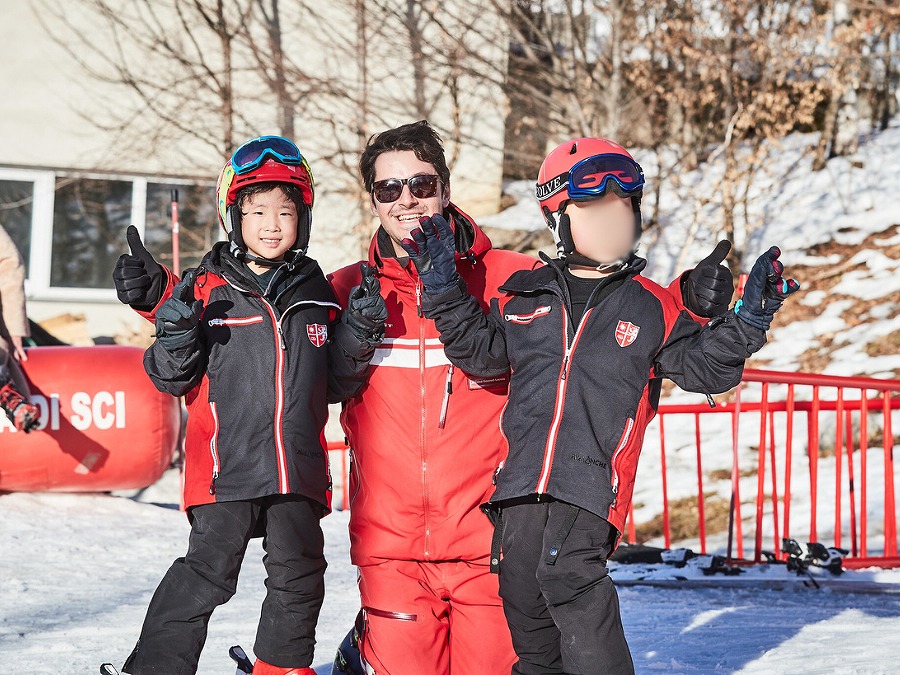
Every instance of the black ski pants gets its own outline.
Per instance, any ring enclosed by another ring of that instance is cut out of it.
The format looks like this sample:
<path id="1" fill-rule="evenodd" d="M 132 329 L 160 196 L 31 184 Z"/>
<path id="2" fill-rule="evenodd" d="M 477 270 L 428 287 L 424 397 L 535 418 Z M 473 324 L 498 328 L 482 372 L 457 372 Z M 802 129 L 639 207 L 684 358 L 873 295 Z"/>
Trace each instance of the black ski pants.
<path id="1" fill-rule="evenodd" d="M 567 503 L 533 497 L 501 503 L 501 532 L 500 593 L 518 661 L 512 668 L 513 675 L 590 675 L 629 674 L 635 671 L 622 626 L 617 594 L 606 568 L 606 561 L 613 549 L 618 533 L 605 519 Z"/>
<path id="2" fill-rule="evenodd" d="M 206 639 L 208 622 L 213 610 L 234 596 L 241 565 L 249 540 L 262 530 L 267 593 L 262 606 L 254 650 L 256 656 L 271 664 L 286 667 L 308 667 L 312 662 L 315 640 L 314 633 L 324 595 L 324 542 L 320 522 L 323 506 L 300 495 L 275 495 L 247 501 L 223 502 L 190 508 L 191 531 L 187 555 L 174 561 L 157 588 L 151 600 L 137 645 L 123 667 L 124 672 L 134 675 L 194 675 Z"/>

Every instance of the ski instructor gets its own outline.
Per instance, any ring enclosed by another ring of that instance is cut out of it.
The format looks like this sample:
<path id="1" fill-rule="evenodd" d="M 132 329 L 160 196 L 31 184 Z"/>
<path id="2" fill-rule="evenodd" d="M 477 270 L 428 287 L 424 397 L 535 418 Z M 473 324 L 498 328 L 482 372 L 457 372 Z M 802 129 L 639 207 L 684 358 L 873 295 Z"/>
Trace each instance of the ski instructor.
<path id="1" fill-rule="evenodd" d="M 479 378 L 454 367 L 445 355 L 435 323 L 422 312 L 422 281 L 400 242 L 419 226 L 420 218 L 441 214 L 452 226 L 458 273 L 484 310 L 502 293 L 497 289 L 514 272 L 542 265 L 535 257 L 496 249 L 475 221 L 451 202 L 450 175 L 440 137 L 426 121 L 391 128 L 371 138 L 358 161 L 372 213 L 380 220 L 364 268 L 374 268 L 389 313 L 385 324 L 371 322 L 373 335 L 385 331 L 370 364 L 367 383 L 344 407 L 340 419 L 351 449 L 350 504 L 350 555 L 358 569 L 363 618 L 358 648 L 369 672 L 394 675 L 467 675 L 471 673 L 509 673 L 516 659 L 499 594 L 498 576 L 490 572 L 493 525 L 479 507 L 493 494 L 492 477 L 507 453 L 498 422 L 507 400 L 509 374 Z M 727 309 L 733 290 L 731 273 L 721 263 L 728 251 L 727 243 L 668 287 L 678 306 L 695 312 L 694 318 L 713 316 Z M 359 262 L 328 275 L 337 298 L 343 298 L 362 281 Z"/>

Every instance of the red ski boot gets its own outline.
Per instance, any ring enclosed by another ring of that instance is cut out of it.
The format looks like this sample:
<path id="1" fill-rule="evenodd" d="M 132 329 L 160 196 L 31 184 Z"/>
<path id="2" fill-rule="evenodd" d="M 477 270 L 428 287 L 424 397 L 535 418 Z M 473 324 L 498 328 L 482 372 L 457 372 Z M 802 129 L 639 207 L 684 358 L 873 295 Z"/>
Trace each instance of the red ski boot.
<path id="1" fill-rule="evenodd" d="M 309 667 L 300 667 L 288 668 L 275 666 L 267 663 L 258 658 L 255 663 L 252 671 L 253 675 L 316 675 L 315 671 Z"/>
<path id="2" fill-rule="evenodd" d="M 40 414 L 39 409 L 23 397 L 18 391 L 14 389 L 11 381 L 7 381 L 0 389 L 0 407 L 14 425 L 16 429 L 27 433 L 33 430 L 38 426 Z"/>

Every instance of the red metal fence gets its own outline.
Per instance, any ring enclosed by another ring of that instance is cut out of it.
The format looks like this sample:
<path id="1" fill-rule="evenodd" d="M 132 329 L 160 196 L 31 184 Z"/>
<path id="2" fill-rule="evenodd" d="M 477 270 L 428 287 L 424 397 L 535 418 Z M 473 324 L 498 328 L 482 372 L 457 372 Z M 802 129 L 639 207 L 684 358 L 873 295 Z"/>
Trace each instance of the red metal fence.
<path id="1" fill-rule="evenodd" d="M 675 491 L 684 497 L 686 489 L 697 501 L 696 537 L 701 553 L 706 553 L 709 535 L 704 507 L 708 493 L 718 489 L 703 472 L 703 444 L 715 444 L 720 457 L 723 443 L 731 445 L 731 491 L 727 557 L 743 560 L 746 540 L 752 541 L 752 561 L 760 562 L 766 548 L 782 560 L 781 537 L 828 544 L 819 537 L 833 537 L 833 545 L 850 551 L 843 561 L 844 567 L 899 567 L 892 414 L 900 409 L 900 380 L 789 373 L 746 369 L 741 385 L 712 409 L 707 403 L 660 405 L 658 417 L 647 431 L 641 469 L 660 472 L 662 525 L 665 548 L 672 544 L 667 442 L 685 441 L 686 425 L 692 421 L 697 491 L 680 483 Z M 329 443 L 334 474 L 338 477 L 341 507 L 348 508 L 348 455 L 344 443 Z M 646 461 L 658 426 L 659 463 Z M 741 496 L 741 477 L 745 483 L 755 480 L 755 496 L 744 500 Z M 635 520 L 633 511 L 628 522 L 627 540 L 636 543 Z M 796 503 L 810 506 L 799 518 L 791 510 Z M 820 518 L 819 511 L 833 514 L 833 518 Z M 638 488 L 646 474 L 639 470 Z M 874 524 L 869 513 L 879 516 Z"/>
<path id="2" fill-rule="evenodd" d="M 752 561 L 761 562 L 765 548 L 782 560 L 781 537 L 832 545 L 819 537 L 833 537 L 833 545 L 849 551 L 844 567 L 899 566 L 892 411 L 900 410 L 900 380 L 789 373 L 748 369 L 732 398 L 711 408 L 706 404 L 660 405 L 658 421 L 662 499 L 663 538 L 665 547 L 671 546 L 670 500 L 667 473 L 667 425 L 693 418 L 696 471 L 697 537 L 702 554 L 706 552 L 708 535 L 704 506 L 710 483 L 702 468 L 703 436 L 720 444 L 730 429 L 732 451 L 730 511 L 727 556 L 738 560 L 744 557 L 745 539 L 752 540 Z M 756 481 L 755 497 L 744 500 L 740 495 L 741 475 Z M 792 523 L 792 504 L 810 505 L 801 524 Z M 629 518 L 628 539 L 635 542 L 634 516 Z M 820 518 L 819 510 L 833 511 L 833 519 Z M 879 524 L 869 522 L 872 509 L 878 512 Z M 741 512 L 750 507 L 753 515 L 745 519 Z M 871 542 L 881 540 L 876 549 Z M 804 475 L 795 475 L 800 467 Z"/>

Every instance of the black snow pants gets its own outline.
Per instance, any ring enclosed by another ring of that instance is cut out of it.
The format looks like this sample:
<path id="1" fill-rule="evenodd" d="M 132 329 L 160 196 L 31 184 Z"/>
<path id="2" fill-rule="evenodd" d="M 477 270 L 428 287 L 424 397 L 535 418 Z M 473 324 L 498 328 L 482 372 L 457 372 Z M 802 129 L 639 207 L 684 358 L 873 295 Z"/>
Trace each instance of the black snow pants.
<path id="1" fill-rule="evenodd" d="M 267 593 L 262 606 L 254 650 L 256 656 L 271 664 L 286 667 L 308 667 L 312 662 L 315 640 L 314 633 L 324 595 L 324 541 L 320 523 L 323 506 L 300 495 L 275 495 L 247 501 L 225 502 L 197 506 L 190 509 L 191 531 L 187 554 L 173 563 L 158 586 L 150 602 L 138 642 L 122 669 L 131 675 L 193 675 L 197 670 L 199 658 L 206 639 L 208 622 L 213 610 L 234 596 L 241 565 L 249 540 L 262 530 Z"/>
<path id="2" fill-rule="evenodd" d="M 557 675 L 629 674 L 635 671 L 622 626 L 617 594 L 606 568 L 606 561 L 614 546 L 618 533 L 605 519 L 570 504 L 542 497 L 540 503 L 533 497 L 501 503 L 502 557 L 500 564 L 500 593 L 518 661 L 512 668 L 513 675 Z"/>

